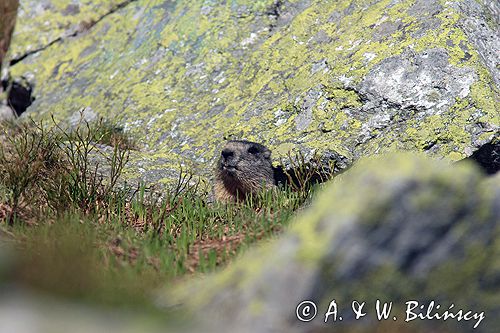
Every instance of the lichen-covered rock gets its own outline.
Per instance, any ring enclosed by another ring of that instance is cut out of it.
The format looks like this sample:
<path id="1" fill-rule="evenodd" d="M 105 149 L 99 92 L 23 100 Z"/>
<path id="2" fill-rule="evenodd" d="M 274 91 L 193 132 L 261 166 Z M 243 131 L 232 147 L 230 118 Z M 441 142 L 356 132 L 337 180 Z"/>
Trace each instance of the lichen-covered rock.
<path id="1" fill-rule="evenodd" d="M 470 155 L 480 146 L 489 142 L 500 127 L 500 97 L 498 4 L 493 1 L 391 0 L 312 1 L 240 0 L 231 2 L 146 0 L 117 2 L 87 1 L 76 7 L 69 1 L 43 0 L 22 0 L 21 16 L 15 39 L 15 56 L 21 60 L 12 69 L 13 75 L 27 77 L 35 86 L 36 101 L 27 112 L 33 116 L 47 117 L 53 113 L 58 120 L 67 120 L 82 109 L 90 109 L 98 115 L 117 121 L 139 140 L 141 153 L 133 153 L 128 176 L 150 182 L 170 182 L 180 161 L 206 177 L 209 173 L 217 151 L 224 138 L 243 139 L 260 142 L 271 148 L 276 159 L 292 150 L 309 156 L 316 151 L 345 165 L 362 156 L 391 149 L 427 151 L 433 155 L 458 160 Z M 41 43 L 31 40 L 46 23 Z"/>
<path id="2" fill-rule="evenodd" d="M 263 332 L 316 332 L 320 332 L 331 300 L 335 300 L 342 320 L 334 323 L 331 315 L 326 327 L 338 329 L 373 332 L 375 327 L 381 325 L 382 330 L 417 332 L 439 331 L 470 332 L 478 321 L 477 332 L 496 332 L 500 324 L 500 176 L 487 178 L 471 164 L 465 163 L 450 165 L 446 162 L 429 159 L 423 156 L 398 155 L 373 158 L 362 161 L 340 176 L 316 198 L 315 202 L 281 238 L 249 251 L 243 257 L 220 273 L 181 286 L 164 299 L 169 304 L 184 304 L 185 308 L 215 324 L 214 331 Z M 406 301 L 415 300 L 427 306 L 432 300 L 441 305 L 440 314 L 454 302 L 454 314 L 459 309 L 484 312 L 484 320 L 415 320 L 406 323 Z M 295 316 L 296 306 L 304 300 L 311 300 L 317 305 L 318 315 L 313 322 L 300 323 Z M 394 304 L 389 320 L 379 323 L 376 319 L 375 303 L 377 299 Z M 351 306 L 353 300 L 365 303 L 366 316 L 356 321 Z"/>
<path id="3" fill-rule="evenodd" d="M 131 0 L 107 0 L 103 1 L 96 0 L 88 1 L 52 0 L 40 0 L 28 1 L 20 0 L 19 21 L 15 34 L 11 54 L 11 58 L 15 60 L 19 60 L 28 54 L 42 50 L 53 43 L 63 38 L 73 36 L 88 29 L 108 14 L 127 4 Z"/>

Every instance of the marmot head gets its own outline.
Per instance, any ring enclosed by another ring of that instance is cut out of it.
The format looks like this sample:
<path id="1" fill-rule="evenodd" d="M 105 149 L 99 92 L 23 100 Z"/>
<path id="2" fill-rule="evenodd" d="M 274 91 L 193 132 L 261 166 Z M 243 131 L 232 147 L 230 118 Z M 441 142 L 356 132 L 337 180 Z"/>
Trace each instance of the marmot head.
<path id="1" fill-rule="evenodd" d="M 246 141 L 235 141 L 228 141 L 222 150 L 217 165 L 217 175 L 229 192 L 242 194 L 255 193 L 264 188 L 274 186 L 274 172 L 271 160 L 271 151 L 263 145 L 257 143 Z"/>

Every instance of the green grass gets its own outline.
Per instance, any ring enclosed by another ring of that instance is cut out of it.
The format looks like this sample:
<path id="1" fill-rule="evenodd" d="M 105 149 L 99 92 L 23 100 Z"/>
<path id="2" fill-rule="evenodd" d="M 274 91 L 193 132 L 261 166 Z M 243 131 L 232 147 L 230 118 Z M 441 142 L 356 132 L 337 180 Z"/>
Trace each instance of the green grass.
<path id="1" fill-rule="evenodd" d="M 225 265 L 256 241 L 276 236 L 288 225 L 296 210 L 309 200 L 313 189 L 309 186 L 292 186 L 262 193 L 242 204 L 208 204 L 208 188 L 203 188 L 202 184 L 189 185 L 196 176 L 180 173 L 177 186 L 166 193 L 153 193 L 143 186 L 131 187 L 122 184 L 120 176 L 128 157 L 127 151 L 134 148 L 131 140 L 109 123 L 102 120 L 92 124 L 84 122 L 73 128 L 64 128 L 55 124 L 40 124 L 32 122 L 1 125 L 2 146 L 0 150 L 0 237 L 18 251 L 13 267 L 0 280 L 11 281 L 47 293 L 106 305 L 139 306 L 153 307 L 150 296 L 153 290 L 194 273 L 205 273 Z M 98 154 L 108 166 L 102 169 L 90 161 Z M 114 146 L 112 154 L 104 154 L 96 143 Z M 296 179 L 307 178 L 308 170 L 293 174 Z"/>

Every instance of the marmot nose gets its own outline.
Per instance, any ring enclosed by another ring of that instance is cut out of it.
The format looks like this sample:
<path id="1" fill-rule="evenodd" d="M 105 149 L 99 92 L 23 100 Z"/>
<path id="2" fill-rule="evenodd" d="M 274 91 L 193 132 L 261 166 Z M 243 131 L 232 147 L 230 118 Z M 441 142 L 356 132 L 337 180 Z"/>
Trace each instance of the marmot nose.
<path id="1" fill-rule="evenodd" d="M 233 151 L 228 149 L 223 149 L 221 153 L 222 157 L 226 160 L 229 158 L 234 156 L 234 152 Z"/>

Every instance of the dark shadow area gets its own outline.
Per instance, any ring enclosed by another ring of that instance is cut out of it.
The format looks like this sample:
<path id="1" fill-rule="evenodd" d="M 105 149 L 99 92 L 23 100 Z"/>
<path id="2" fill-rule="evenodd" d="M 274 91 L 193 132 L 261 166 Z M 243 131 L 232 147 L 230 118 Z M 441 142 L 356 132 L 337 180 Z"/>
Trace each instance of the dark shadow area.
<path id="1" fill-rule="evenodd" d="M 313 168 L 309 163 L 305 165 L 297 168 L 285 169 L 282 166 L 274 167 L 274 178 L 276 182 L 276 185 L 282 186 L 286 186 L 297 189 L 302 188 L 307 188 L 314 185 L 322 183 L 328 180 L 333 178 L 333 172 L 324 171 Z M 304 173 L 304 169 L 308 171 Z"/>
<path id="2" fill-rule="evenodd" d="M 273 167 L 274 173 L 275 184 L 281 187 L 288 187 L 295 191 L 307 190 L 315 185 L 329 181 L 338 175 L 348 170 L 352 166 L 350 161 L 346 157 L 334 152 L 326 152 L 320 155 L 315 153 L 311 158 L 307 158 L 300 152 L 296 154 L 289 154 L 288 158 L 282 159 L 280 165 Z"/>
<path id="3" fill-rule="evenodd" d="M 33 90 L 32 86 L 24 81 L 23 83 L 16 81 L 11 82 L 9 87 L 9 81 L 3 80 L 1 83 L 3 90 L 9 90 L 7 104 L 15 113 L 18 117 L 19 116 L 26 111 L 28 107 L 32 104 L 35 99 L 33 95 Z"/>
<path id="4" fill-rule="evenodd" d="M 323 183 L 332 179 L 339 174 L 349 169 L 349 167 L 341 168 L 343 169 L 338 168 L 334 165 L 323 165 L 316 162 L 307 162 L 299 165 L 295 165 L 290 168 L 285 168 L 281 165 L 274 167 L 274 177 L 276 184 L 281 187 L 289 187 L 295 190 L 300 190 L 307 189 L 315 185 Z"/>
<path id="5" fill-rule="evenodd" d="M 469 157 L 463 160 L 472 161 L 478 165 L 483 169 L 486 174 L 491 175 L 497 173 L 500 169 L 500 141 L 493 143 L 488 143 L 484 145 L 475 152 Z"/>

